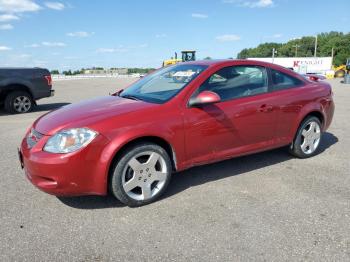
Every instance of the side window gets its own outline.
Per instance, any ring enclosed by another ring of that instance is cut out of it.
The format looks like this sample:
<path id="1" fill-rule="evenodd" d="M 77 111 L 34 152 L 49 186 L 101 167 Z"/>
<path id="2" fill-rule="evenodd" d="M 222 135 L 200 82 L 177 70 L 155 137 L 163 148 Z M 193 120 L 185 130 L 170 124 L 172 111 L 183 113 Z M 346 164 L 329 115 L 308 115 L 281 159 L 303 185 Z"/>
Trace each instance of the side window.
<path id="1" fill-rule="evenodd" d="M 197 94 L 202 91 L 206 90 L 215 92 L 221 97 L 222 101 L 253 95 L 255 95 L 268 92 L 268 85 L 266 69 L 264 67 L 254 66 L 233 66 L 231 67 L 226 67 L 221 69 L 209 77 L 199 88 L 196 93 Z"/>
<path id="2" fill-rule="evenodd" d="M 271 69 L 271 73 L 272 83 L 273 90 L 279 90 L 286 89 L 298 86 L 302 84 L 302 81 L 293 77 L 276 70 Z"/>

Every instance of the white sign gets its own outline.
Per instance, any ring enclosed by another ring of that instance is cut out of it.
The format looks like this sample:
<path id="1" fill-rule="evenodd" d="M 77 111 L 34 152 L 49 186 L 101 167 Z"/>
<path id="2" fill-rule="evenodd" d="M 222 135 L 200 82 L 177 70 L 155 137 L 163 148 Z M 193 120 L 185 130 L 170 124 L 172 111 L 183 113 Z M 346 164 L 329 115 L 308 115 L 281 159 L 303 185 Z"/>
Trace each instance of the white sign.
<path id="1" fill-rule="evenodd" d="M 180 77 L 190 77 L 196 73 L 193 71 L 179 71 L 174 74 L 173 75 L 173 76 Z"/>
<path id="2" fill-rule="evenodd" d="M 288 68 L 293 68 L 296 72 L 305 71 L 305 69 L 307 73 L 320 73 L 325 74 L 326 71 L 331 70 L 332 66 L 332 57 L 295 57 L 291 58 L 249 58 L 247 59 L 272 63 Z"/>

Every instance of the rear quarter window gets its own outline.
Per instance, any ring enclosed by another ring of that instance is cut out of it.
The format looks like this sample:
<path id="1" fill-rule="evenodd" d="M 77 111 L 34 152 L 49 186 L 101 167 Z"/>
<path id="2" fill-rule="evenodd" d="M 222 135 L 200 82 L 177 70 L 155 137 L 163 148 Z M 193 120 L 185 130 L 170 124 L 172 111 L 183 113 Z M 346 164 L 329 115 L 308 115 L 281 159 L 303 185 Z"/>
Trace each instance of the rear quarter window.
<path id="1" fill-rule="evenodd" d="M 48 70 L 44 69 L 33 69 L 33 73 L 35 77 L 41 77 L 50 75 L 50 72 Z"/>
<path id="2" fill-rule="evenodd" d="M 304 83 L 302 81 L 294 77 L 284 73 L 277 70 L 271 69 L 271 73 L 272 87 L 273 91 L 287 89 L 300 86 Z"/>

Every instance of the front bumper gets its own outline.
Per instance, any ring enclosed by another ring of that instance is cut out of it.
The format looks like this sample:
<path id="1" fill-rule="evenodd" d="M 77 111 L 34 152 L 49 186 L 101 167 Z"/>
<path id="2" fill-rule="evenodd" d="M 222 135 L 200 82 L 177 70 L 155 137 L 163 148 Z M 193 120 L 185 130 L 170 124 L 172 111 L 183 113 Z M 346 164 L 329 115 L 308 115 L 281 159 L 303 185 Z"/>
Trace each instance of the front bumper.
<path id="1" fill-rule="evenodd" d="M 44 135 L 33 148 L 29 148 L 27 143 L 26 138 L 23 139 L 19 151 L 19 159 L 26 176 L 32 184 L 44 192 L 58 196 L 100 195 L 107 195 L 108 163 L 103 157 L 103 150 L 109 141 L 104 136 L 99 135 L 86 147 L 73 153 L 65 154 L 54 154 L 43 151 L 41 151 L 49 137 Z"/>

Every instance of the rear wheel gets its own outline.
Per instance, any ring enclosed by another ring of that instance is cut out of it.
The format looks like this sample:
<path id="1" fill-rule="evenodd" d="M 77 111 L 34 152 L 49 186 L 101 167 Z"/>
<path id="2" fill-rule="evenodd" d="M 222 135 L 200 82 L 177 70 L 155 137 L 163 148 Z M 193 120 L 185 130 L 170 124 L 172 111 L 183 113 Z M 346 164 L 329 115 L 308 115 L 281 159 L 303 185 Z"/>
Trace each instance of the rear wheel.
<path id="1" fill-rule="evenodd" d="M 322 131 L 321 124 L 320 120 L 316 117 L 310 116 L 305 119 L 300 126 L 294 139 L 293 143 L 290 148 L 290 153 L 295 156 L 299 158 L 307 158 L 312 156 L 316 154 L 320 144 L 322 135 Z"/>
<path id="2" fill-rule="evenodd" d="M 115 197 L 119 199 L 123 203 L 129 206 L 139 206 L 153 202 L 162 195 L 170 181 L 172 168 L 170 159 L 166 151 L 161 147 L 152 143 L 140 143 L 128 149 L 117 162 L 114 168 L 110 184 L 111 190 Z"/>
<path id="3" fill-rule="evenodd" d="M 30 111 L 31 110 L 32 110 L 34 104 L 33 100 L 28 92 L 24 91 L 13 91 L 6 96 L 5 101 L 5 110 L 10 113 L 13 114 L 25 113 Z"/>
<path id="4" fill-rule="evenodd" d="M 345 70 L 341 70 L 343 69 L 336 71 L 334 75 L 336 78 L 340 78 L 345 76 Z"/>

